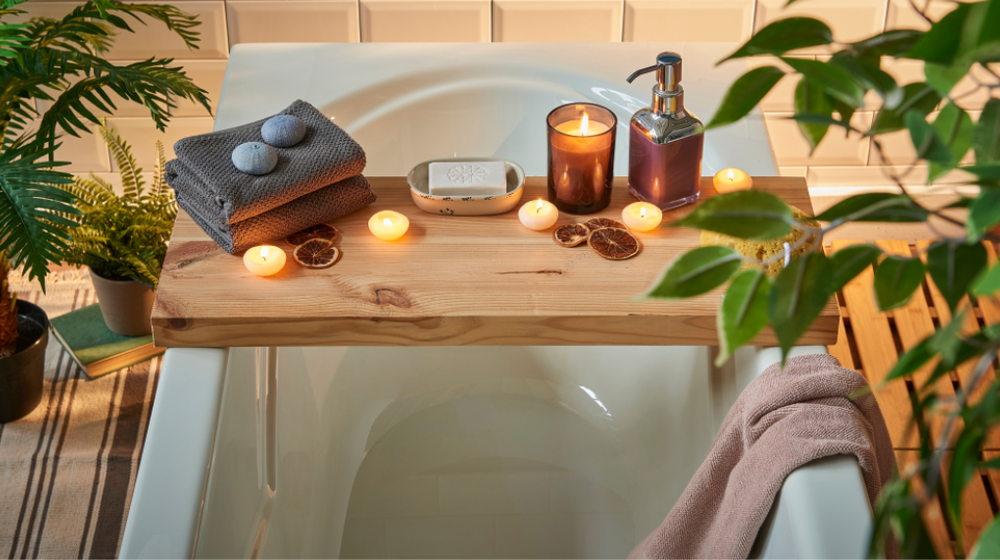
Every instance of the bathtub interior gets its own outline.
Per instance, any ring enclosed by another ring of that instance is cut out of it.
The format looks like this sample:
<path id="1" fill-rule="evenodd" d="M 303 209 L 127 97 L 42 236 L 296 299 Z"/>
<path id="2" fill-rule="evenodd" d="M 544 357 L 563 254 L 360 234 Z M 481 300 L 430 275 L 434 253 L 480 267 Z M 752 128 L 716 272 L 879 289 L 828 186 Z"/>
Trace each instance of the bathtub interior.
<path id="1" fill-rule="evenodd" d="M 196 557 L 621 557 L 662 521 L 709 449 L 720 416 L 739 390 L 712 388 L 717 376 L 706 347 L 553 347 L 231 349 L 195 548 Z M 547 174 L 544 126 L 547 111 L 566 102 L 591 101 L 611 108 L 619 118 L 615 175 L 626 174 L 630 114 L 649 103 L 651 82 L 626 83 L 624 78 L 668 49 L 684 55 L 687 105 L 704 120 L 711 116 L 727 88 L 747 68 L 742 61 L 714 64 L 734 49 L 733 44 L 615 44 L 470 44 L 458 49 L 446 44 L 339 44 L 237 45 L 231 53 L 215 126 L 219 130 L 274 114 L 298 98 L 312 102 L 363 145 L 368 156 L 367 175 L 404 175 L 416 162 L 455 155 L 499 157 L 519 162 L 530 176 Z M 733 165 L 759 176 L 777 172 L 759 111 L 738 123 L 706 133 L 703 175 Z"/>
<path id="2" fill-rule="evenodd" d="M 197 557 L 490 558 L 620 558 L 660 523 L 706 455 L 719 419 L 714 417 L 713 388 L 719 373 L 711 364 L 708 347 L 449 347 L 445 348 L 295 348 L 230 350 L 211 466 L 195 551 Z M 272 360 L 271 386 L 268 382 L 267 361 Z"/>

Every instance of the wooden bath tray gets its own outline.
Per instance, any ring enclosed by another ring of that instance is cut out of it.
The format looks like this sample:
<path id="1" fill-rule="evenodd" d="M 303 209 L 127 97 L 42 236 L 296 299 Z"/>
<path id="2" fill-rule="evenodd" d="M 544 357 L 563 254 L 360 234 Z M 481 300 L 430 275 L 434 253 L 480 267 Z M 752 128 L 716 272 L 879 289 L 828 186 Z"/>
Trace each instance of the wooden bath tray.
<path id="1" fill-rule="evenodd" d="M 700 244 L 698 230 L 663 228 L 637 235 L 644 245 L 641 254 L 627 261 L 606 261 L 586 247 L 561 248 L 552 241 L 552 231 L 536 232 L 521 226 L 515 210 L 499 216 L 460 217 L 425 214 L 414 206 L 404 177 L 369 177 L 379 200 L 370 207 L 332 223 L 342 231 L 342 259 L 329 269 L 309 270 L 296 265 L 284 240 L 272 242 L 290 254 L 285 268 L 273 277 L 256 277 L 244 268 L 241 257 L 224 253 L 183 211 L 179 212 L 164 265 L 152 318 L 154 339 L 157 346 L 182 347 L 354 345 L 717 345 L 716 316 L 722 290 L 684 301 L 633 301 L 657 278 L 670 259 Z M 407 235 L 395 242 L 379 241 L 368 232 L 367 221 L 375 211 L 392 208 L 407 215 L 412 223 Z M 767 190 L 811 214 L 812 207 L 804 178 L 754 178 L 755 188 Z M 839 309 L 832 300 L 800 344 L 833 344 L 837 340 Z M 622 207 L 635 200 L 628 192 L 625 178 L 616 178 L 611 205 L 597 215 L 620 219 Z M 522 202 L 546 197 L 546 178 L 528 177 Z M 664 222 L 673 221 L 691 211 L 692 206 L 665 213 Z M 702 199 L 715 195 L 711 178 L 703 178 Z M 777 343 L 770 329 L 757 337 L 760 344 Z M 584 221 L 578 217 L 562 214 L 558 224 Z"/>

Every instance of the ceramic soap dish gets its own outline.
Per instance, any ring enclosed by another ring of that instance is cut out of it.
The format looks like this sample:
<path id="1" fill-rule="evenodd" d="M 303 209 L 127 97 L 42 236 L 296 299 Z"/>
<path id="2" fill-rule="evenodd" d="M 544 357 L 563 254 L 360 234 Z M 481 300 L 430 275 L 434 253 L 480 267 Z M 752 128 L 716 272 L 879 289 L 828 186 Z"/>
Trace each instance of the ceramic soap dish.
<path id="1" fill-rule="evenodd" d="M 433 214 L 463 216 L 476 216 L 500 214 L 513 210 L 521 199 L 525 177 L 523 169 L 516 163 L 500 159 L 476 157 L 445 158 L 426 161 L 416 165 L 407 176 L 412 198 L 417 207 L 426 212 Z M 481 162 L 483 161 L 500 161 L 505 164 L 507 188 L 506 194 L 494 196 L 439 196 L 429 194 L 428 182 L 429 164 L 437 162 Z"/>

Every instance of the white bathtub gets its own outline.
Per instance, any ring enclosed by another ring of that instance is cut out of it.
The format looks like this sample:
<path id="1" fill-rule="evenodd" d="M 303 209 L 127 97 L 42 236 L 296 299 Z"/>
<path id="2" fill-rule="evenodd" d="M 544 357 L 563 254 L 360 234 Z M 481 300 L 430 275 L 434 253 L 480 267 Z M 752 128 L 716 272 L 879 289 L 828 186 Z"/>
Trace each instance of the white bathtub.
<path id="1" fill-rule="evenodd" d="M 661 522 L 706 454 L 716 429 L 741 388 L 778 358 L 774 349 L 746 348 L 723 369 L 712 368 L 710 347 L 292 348 L 171 349 L 167 352 L 121 550 L 121 557 L 620 558 Z M 589 99 L 613 108 L 619 117 L 618 172 L 627 170 L 627 126 L 631 112 L 646 103 L 650 84 L 628 86 L 623 78 L 664 49 L 683 53 L 689 107 L 707 119 L 740 65 L 710 66 L 733 45 L 485 45 L 239 45 L 232 53 L 215 128 L 224 128 L 276 112 L 298 97 L 314 102 L 357 138 L 369 154 L 369 174 L 404 174 L 415 162 L 456 153 L 513 159 L 534 175 L 545 174 L 544 115 L 561 102 Z M 856 461 L 842 456 L 811 464 L 790 475 L 753 552 L 761 557 L 861 557 L 871 514 Z M 775 171 L 759 115 L 706 137 L 705 174 L 730 164 L 764 176 Z"/>

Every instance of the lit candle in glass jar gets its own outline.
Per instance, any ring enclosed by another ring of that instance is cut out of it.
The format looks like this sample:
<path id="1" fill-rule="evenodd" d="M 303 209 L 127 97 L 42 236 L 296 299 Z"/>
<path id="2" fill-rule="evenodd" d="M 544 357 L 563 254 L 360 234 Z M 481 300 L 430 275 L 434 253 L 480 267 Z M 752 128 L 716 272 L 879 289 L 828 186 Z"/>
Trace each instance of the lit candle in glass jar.
<path id="1" fill-rule="evenodd" d="M 716 190 L 720 193 L 727 193 L 742 190 L 748 190 L 752 188 L 753 181 L 751 177 L 745 172 L 739 169 L 731 168 L 721 170 L 713 177 L 713 183 Z"/>
<path id="2" fill-rule="evenodd" d="M 636 202 L 625 207 L 622 212 L 622 218 L 624 223 L 632 230 L 643 232 L 649 231 L 657 227 L 660 223 L 662 219 L 662 211 L 656 206 L 652 204 L 644 202 Z"/>
<path id="3" fill-rule="evenodd" d="M 368 223 L 368 227 L 373 235 L 378 238 L 387 241 L 395 240 L 403 236 L 408 229 L 409 221 L 407 217 L 398 212 L 387 210 L 378 212 L 371 217 Z"/>
<path id="4" fill-rule="evenodd" d="M 548 116 L 548 198 L 559 210 L 575 214 L 587 214 L 596 212 L 606 207 L 610 201 L 613 173 L 616 117 L 611 111 L 598 105 L 583 103 L 573 103 L 556 108 Z"/>
<path id="5" fill-rule="evenodd" d="M 281 248 L 273 246 L 258 246 L 248 249 L 245 253 L 243 259 L 245 267 L 254 274 L 260 276 L 269 276 L 277 273 L 283 268 L 286 262 L 286 254 Z"/>
<path id="6" fill-rule="evenodd" d="M 533 230 L 543 230 L 553 226 L 559 216 L 559 212 L 554 205 L 541 199 L 537 199 L 539 200 L 526 203 L 519 209 L 519 218 L 523 225 Z"/>

